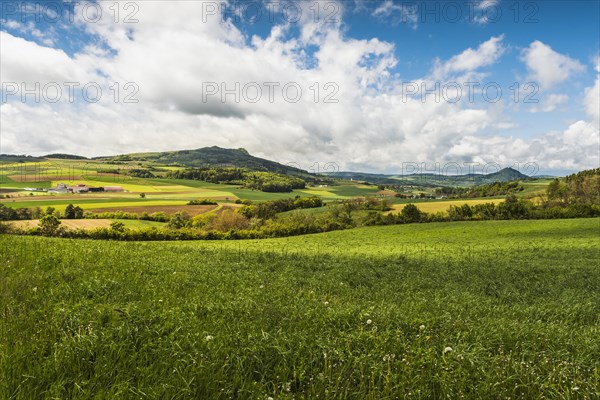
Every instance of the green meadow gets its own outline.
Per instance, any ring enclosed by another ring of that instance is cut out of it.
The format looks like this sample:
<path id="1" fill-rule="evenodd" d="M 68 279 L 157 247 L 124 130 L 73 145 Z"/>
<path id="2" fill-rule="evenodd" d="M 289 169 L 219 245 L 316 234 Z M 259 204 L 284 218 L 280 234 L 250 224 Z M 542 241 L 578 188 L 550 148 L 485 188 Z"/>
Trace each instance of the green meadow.
<path id="1" fill-rule="evenodd" d="M 260 241 L 178 242 L 117 242 L 0 235 L 0 398 L 15 399 L 50 398 L 88 398 L 309 399 L 518 399 L 592 399 L 600 397 L 600 219 L 458 222 L 375 227 Z"/>

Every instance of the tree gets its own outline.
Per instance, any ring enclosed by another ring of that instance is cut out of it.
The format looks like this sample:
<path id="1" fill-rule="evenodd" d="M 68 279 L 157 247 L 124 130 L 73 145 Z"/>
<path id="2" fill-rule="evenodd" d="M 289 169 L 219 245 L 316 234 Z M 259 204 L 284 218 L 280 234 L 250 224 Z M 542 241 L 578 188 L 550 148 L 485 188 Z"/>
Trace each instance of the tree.
<path id="1" fill-rule="evenodd" d="M 421 222 L 423 216 L 421 212 L 415 204 L 409 203 L 401 210 L 400 215 L 401 220 L 406 223 Z"/>
<path id="2" fill-rule="evenodd" d="M 84 210 L 80 207 L 75 205 L 74 210 L 75 219 L 82 219 L 84 216 Z"/>
<path id="3" fill-rule="evenodd" d="M 62 222 L 54 215 L 50 214 L 45 216 L 39 220 L 39 225 L 41 234 L 45 236 L 55 236 L 59 232 L 59 228 Z"/>
<path id="4" fill-rule="evenodd" d="M 82 219 L 84 214 L 84 210 L 80 207 L 78 206 L 74 206 L 70 203 L 65 209 L 64 218 L 67 219 Z"/>
<path id="5" fill-rule="evenodd" d="M 144 193 L 140 193 L 139 197 L 140 195 L 140 198 L 145 198 L 146 196 L 146 194 Z"/>
<path id="6" fill-rule="evenodd" d="M 69 219 L 73 219 L 75 218 L 75 214 L 74 207 L 72 204 L 68 204 L 65 209 L 64 218 Z"/>
<path id="7" fill-rule="evenodd" d="M 524 201 L 518 198 L 513 194 L 509 194 L 506 198 L 504 202 L 498 205 L 498 212 L 502 219 L 524 219 L 528 217 L 529 213 L 528 204 Z"/>
<path id="8" fill-rule="evenodd" d="M 562 205 L 566 204 L 568 200 L 568 192 L 566 184 L 562 183 L 559 179 L 555 179 L 548 185 L 547 190 L 548 200 L 553 203 L 558 203 Z"/>

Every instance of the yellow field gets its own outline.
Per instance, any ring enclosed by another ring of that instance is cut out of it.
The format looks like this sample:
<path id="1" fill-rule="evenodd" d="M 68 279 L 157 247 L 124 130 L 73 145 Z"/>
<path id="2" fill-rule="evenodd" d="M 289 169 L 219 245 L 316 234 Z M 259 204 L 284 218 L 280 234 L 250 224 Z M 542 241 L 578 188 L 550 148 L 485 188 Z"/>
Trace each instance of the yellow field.
<path id="1" fill-rule="evenodd" d="M 104 219 L 72 219 L 74 220 L 61 219 L 61 227 L 69 229 L 83 229 L 108 228 L 116 220 Z M 163 225 L 163 224 L 151 221 L 133 220 L 118 220 L 121 222 L 128 228 L 139 228 Z M 25 220 L 21 221 L 15 221 L 9 222 L 15 227 L 28 229 L 38 226 L 39 222 L 38 220 Z"/>
<path id="2" fill-rule="evenodd" d="M 112 220 L 104 219 L 83 219 L 81 220 L 61 220 L 61 226 L 65 227 L 69 229 L 77 229 L 81 228 L 86 229 L 102 228 L 106 228 L 110 227 Z M 38 220 L 24 220 L 22 221 L 14 221 L 10 223 L 16 227 L 23 228 L 30 228 L 38 226 Z"/>
<path id="3" fill-rule="evenodd" d="M 478 205 L 476 204 L 491 203 L 498 204 L 504 201 L 503 199 L 478 199 L 474 200 L 452 200 L 446 201 L 432 202 L 414 203 L 420 210 L 425 212 L 432 213 L 443 211 L 447 211 L 450 206 L 462 206 L 463 204 L 467 204 L 471 206 Z M 393 210 L 390 212 L 397 212 L 402 210 L 407 204 L 396 204 L 392 206 Z"/>

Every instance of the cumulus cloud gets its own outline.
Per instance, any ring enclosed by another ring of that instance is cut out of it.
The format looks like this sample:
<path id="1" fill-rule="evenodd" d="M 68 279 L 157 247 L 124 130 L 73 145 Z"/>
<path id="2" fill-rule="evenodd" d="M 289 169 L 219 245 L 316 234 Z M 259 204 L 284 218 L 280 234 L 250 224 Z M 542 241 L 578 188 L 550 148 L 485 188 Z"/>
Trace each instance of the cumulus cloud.
<path id="1" fill-rule="evenodd" d="M 86 70 L 86 66 L 79 64 L 76 59 L 71 58 L 62 50 L 41 46 L 35 43 L 0 30 L 1 53 L 0 66 L 0 79 L 4 82 L 24 82 L 30 86 L 38 82 L 42 85 L 51 82 L 77 82 L 85 80 L 86 76 L 90 76 Z"/>
<path id="2" fill-rule="evenodd" d="M 536 40 L 530 44 L 530 46 L 524 49 L 521 54 L 521 59 L 526 65 L 530 73 L 530 77 L 538 83 L 541 88 L 546 89 L 550 88 L 569 79 L 574 74 L 582 72 L 586 69 L 579 61 L 557 52 L 543 42 Z"/>
<path id="3" fill-rule="evenodd" d="M 584 97 L 585 108 L 588 115 L 592 120 L 593 123 L 597 128 L 600 127 L 600 57 L 598 57 L 596 61 L 596 78 L 594 86 L 586 89 Z"/>
<path id="4" fill-rule="evenodd" d="M 181 1 L 171 5 L 167 14 L 159 2 L 141 2 L 136 24 L 115 23 L 109 11 L 98 23 L 78 22 L 83 29 L 98 40 L 73 56 L 2 32 L 2 80 L 33 82 L 60 81 L 101 81 L 103 88 L 134 82 L 139 89 L 136 95 L 137 103 L 126 103 L 108 96 L 96 103 L 30 104 L 13 99 L 0 107 L 2 122 L 2 152 L 33 153 L 68 152 L 91 156 L 128 152 L 172 150 L 209 146 L 244 147 L 254 154 L 282 162 L 295 162 L 303 168 L 333 162 L 343 169 L 400 170 L 404 162 L 482 161 L 507 163 L 532 159 L 541 163 L 567 157 L 574 166 L 588 165 L 595 160 L 587 148 L 592 145 L 593 133 L 586 122 L 539 138 L 534 142 L 500 135 L 503 130 L 516 127 L 491 105 L 479 107 L 461 102 L 454 104 L 405 98 L 400 91 L 402 82 L 393 71 L 398 62 L 395 44 L 375 38 L 355 39 L 348 37 L 342 21 L 323 24 L 305 16 L 295 24 L 285 21 L 275 24 L 267 35 L 249 37 L 232 22 L 217 15 L 206 15 L 202 2 Z M 506 49 L 501 34 L 443 61 L 437 59 L 432 74 L 442 79 L 475 72 L 498 61 Z M 303 94 L 294 102 L 285 99 L 283 88 L 288 83 L 301 88 Z M 255 84 L 262 89 L 262 96 L 255 101 L 250 100 Z M 268 83 L 275 83 L 273 100 L 269 95 Z M 238 93 L 223 94 L 223 86 Z M 548 150 L 563 146 L 568 150 Z M 573 140 L 580 134 L 582 141 Z"/>
<path id="5" fill-rule="evenodd" d="M 552 170 L 559 170 L 597 168 L 600 162 L 598 151 L 600 144 L 600 133 L 598 129 L 588 122 L 580 120 L 572 124 L 565 130 L 561 132 L 557 131 L 547 133 L 526 141 L 520 138 L 496 136 L 488 137 L 473 136 L 471 135 L 463 137 L 458 143 L 449 150 L 449 154 L 457 158 L 462 157 L 468 159 L 477 160 L 483 163 L 492 160 L 503 165 L 522 164 L 529 163 L 534 164 L 541 168 Z"/>
<path id="6" fill-rule="evenodd" d="M 497 62 L 506 50 L 503 44 L 504 35 L 500 35 L 492 38 L 480 44 L 476 49 L 470 48 L 444 62 L 439 59 L 436 59 L 433 70 L 433 76 L 438 79 L 459 73 L 471 72 L 484 67 L 492 65 Z"/>

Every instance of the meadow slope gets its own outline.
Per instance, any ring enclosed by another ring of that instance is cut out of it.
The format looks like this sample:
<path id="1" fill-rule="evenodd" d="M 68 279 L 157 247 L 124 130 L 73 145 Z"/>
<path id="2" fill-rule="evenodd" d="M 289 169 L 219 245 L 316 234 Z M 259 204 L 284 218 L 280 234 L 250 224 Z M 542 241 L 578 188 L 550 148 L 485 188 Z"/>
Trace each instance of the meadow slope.
<path id="1" fill-rule="evenodd" d="M 600 397 L 600 266 L 599 219 L 471 222 L 374 227 L 315 235 L 259 241 L 177 242 L 134 243 L 0 236 L 0 398 L 126 398 L 321 399 L 470 398 L 504 399 L 511 398 L 588 399 Z"/>

